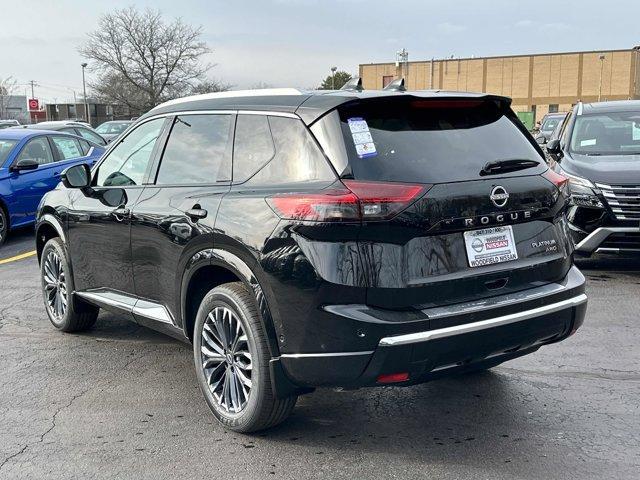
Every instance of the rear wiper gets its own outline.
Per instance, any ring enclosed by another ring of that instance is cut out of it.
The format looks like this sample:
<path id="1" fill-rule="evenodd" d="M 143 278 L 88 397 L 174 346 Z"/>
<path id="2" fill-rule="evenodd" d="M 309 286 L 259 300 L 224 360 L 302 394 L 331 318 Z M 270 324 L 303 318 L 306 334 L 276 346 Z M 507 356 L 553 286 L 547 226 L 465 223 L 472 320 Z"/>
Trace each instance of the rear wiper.
<path id="1" fill-rule="evenodd" d="M 504 160 L 499 160 L 486 163 L 480 172 L 481 176 L 503 173 L 526 169 L 538 166 L 541 164 L 535 160 L 525 159 L 506 159 Z"/>

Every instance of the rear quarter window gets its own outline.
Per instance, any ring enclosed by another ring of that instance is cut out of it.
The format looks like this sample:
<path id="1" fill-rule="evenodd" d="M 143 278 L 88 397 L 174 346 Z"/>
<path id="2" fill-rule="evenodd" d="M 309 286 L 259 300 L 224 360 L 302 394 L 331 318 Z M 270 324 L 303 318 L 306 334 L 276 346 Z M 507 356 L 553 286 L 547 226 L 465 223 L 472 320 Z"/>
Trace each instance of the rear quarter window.
<path id="1" fill-rule="evenodd" d="M 305 182 L 322 182 L 335 180 L 336 176 L 318 145 L 301 120 L 285 117 L 267 116 L 268 130 L 265 123 L 261 123 L 260 130 L 251 131 L 247 128 L 236 129 L 236 145 L 241 147 L 239 151 L 234 151 L 234 171 L 245 172 L 255 171 L 256 163 L 265 162 L 258 169 L 245 183 L 252 185 L 268 185 L 289 184 Z M 237 177 L 238 182 L 244 181 L 241 177 Z M 255 138 L 258 131 L 261 138 Z M 238 120 L 242 120 L 243 115 L 239 115 Z"/>

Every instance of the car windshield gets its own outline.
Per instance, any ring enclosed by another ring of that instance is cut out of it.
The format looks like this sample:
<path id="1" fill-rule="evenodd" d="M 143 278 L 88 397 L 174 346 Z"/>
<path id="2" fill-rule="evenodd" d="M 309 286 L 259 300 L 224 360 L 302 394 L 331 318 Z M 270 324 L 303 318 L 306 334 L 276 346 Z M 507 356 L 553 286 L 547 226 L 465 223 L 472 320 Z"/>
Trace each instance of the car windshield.
<path id="1" fill-rule="evenodd" d="M 476 179 L 486 163 L 502 160 L 524 160 L 541 161 L 540 154 L 516 124 L 515 115 L 505 106 L 495 101 L 468 99 L 459 100 L 453 99 L 419 99 L 401 100 L 394 98 L 359 102 L 339 108 L 343 147 L 350 172 L 336 166 L 339 175 L 352 175 L 355 179 L 434 183 Z M 332 148 L 323 146 L 327 152 Z"/>
<path id="2" fill-rule="evenodd" d="M 129 123 L 113 122 L 102 123 L 99 127 L 97 127 L 96 131 L 101 134 L 119 134 L 123 132 L 129 125 Z"/>
<path id="3" fill-rule="evenodd" d="M 0 139 L 0 167 L 2 167 L 7 158 L 14 147 L 17 144 L 17 140 L 10 140 Z"/>
<path id="4" fill-rule="evenodd" d="M 545 132 L 552 132 L 556 127 L 559 123 L 561 123 L 564 118 L 565 117 L 559 116 L 555 116 L 553 117 L 547 117 L 545 120 L 542 124 L 540 129 Z"/>
<path id="5" fill-rule="evenodd" d="M 581 115 L 577 118 L 573 130 L 570 147 L 571 151 L 578 154 L 593 155 L 625 155 L 640 154 L 640 111 L 627 111 L 602 114 Z"/>

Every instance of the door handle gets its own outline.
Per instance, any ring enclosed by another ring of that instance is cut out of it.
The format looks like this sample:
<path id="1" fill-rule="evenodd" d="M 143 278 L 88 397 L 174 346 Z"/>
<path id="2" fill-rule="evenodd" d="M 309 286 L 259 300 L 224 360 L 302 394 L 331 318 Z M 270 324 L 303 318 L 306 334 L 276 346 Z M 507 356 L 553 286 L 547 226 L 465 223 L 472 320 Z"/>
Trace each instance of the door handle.
<path id="1" fill-rule="evenodd" d="M 188 210 L 184 213 L 193 221 L 196 222 L 200 219 L 203 219 L 207 217 L 208 213 L 207 209 L 203 209 L 198 207 L 194 207 L 194 208 Z"/>

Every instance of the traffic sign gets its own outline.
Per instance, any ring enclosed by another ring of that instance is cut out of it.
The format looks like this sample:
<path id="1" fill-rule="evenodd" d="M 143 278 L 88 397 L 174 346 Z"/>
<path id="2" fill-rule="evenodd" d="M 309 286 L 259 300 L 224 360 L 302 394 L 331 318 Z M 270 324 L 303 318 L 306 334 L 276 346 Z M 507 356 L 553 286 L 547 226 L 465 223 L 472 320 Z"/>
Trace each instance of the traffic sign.
<path id="1" fill-rule="evenodd" d="M 35 111 L 39 110 L 39 103 L 38 99 L 32 98 L 28 100 L 28 106 L 30 111 Z"/>

